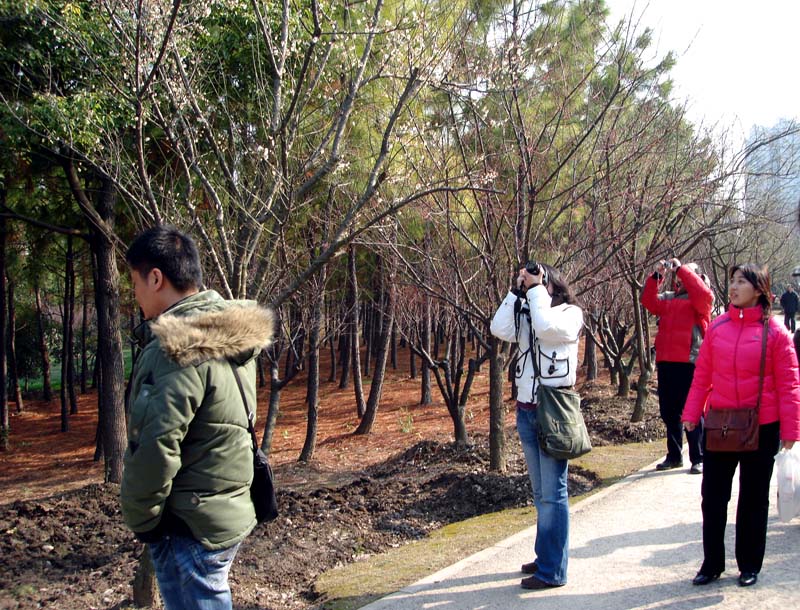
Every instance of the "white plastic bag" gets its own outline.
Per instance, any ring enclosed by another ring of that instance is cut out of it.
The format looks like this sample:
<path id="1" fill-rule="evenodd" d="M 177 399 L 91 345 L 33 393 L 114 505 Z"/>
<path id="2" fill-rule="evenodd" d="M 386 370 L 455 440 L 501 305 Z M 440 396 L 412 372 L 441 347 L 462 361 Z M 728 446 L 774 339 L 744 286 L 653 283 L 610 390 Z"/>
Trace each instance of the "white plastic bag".
<path id="1" fill-rule="evenodd" d="M 777 467 L 778 509 L 780 519 L 785 522 L 789 521 L 800 513 L 800 443 L 796 443 L 791 450 L 781 449 L 775 459 Z"/>

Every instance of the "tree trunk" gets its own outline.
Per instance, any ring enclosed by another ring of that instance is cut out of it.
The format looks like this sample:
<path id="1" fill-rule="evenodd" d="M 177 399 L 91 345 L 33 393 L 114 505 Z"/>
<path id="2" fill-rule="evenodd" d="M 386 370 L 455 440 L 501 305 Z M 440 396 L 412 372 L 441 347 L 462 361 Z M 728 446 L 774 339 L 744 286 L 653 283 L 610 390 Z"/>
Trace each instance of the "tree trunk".
<path id="1" fill-rule="evenodd" d="M 459 407 L 465 407 L 467 403 L 475 375 L 479 368 L 479 361 L 471 357 L 468 362 L 468 371 L 459 401 Z"/>
<path id="2" fill-rule="evenodd" d="M 307 425 L 305 441 L 299 457 L 299 462 L 309 462 L 312 458 L 316 447 L 318 419 L 320 374 L 319 367 L 321 330 L 323 313 L 322 309 L 323 301 L 320 297 L 314 300 L 309 342 L 307 400 Z M 323 293 L 326 282 L 326 268 L 324 265 L 320 272 L 320 280 L 319 285 Z"/>
<path id="3" fill-rule="evenodd" d="M 87 347 L 89 328 L 88 319 L 89 315 L 88 296 L 87 266 L 84 258 L 84 263 L 82 266 L 82 313 L 81 336 L 81 346 L 80 351 L 81 355 L 80 372 L 80 390 L 81 394 L 87 394 L 88 360 L 88 354 Z"/>
<path id="4" fill-rule="evenodd" d="M 454 437 L 456 446 L 463 448 L 469 446 L 469 439 L 464 416 L 464 408 L 454 404 L 454 410 L 455 416 L 452 417 L 454 424 Z"/>
<path id="5" fill-rule="evenodd" d="M 145 545 L 141 554 L 134 578 L 133 583 L 133 599 L 134 607 L 139 608 L 162 608 L 154 567 L 149 552 L 149 547 Z"/>
<path id="6" fill-rule="evenodd" d="M 598 375 L 598 369 L 597 346 L 592 332 L 587 332 L 585 335 L 585 351 L 586 377 L 587 381 L 591 381 L 597 379 Z"/>
<path id="7" fill-rule="evenodd" d="M 99 397 L 103 396 L 103 389 L 101 374 L 99 345 L 96 351 L 94 370 L 93 385 L 97 390 L 98 401 L 97 402 L 97 425 L 95 437 L 95 452 L 93 457 L 93 461 L 98 462 L 103 458 L 103 436 L 102 431 L 104 427 L 104 412 Z"/>
<path id="8" fill-rule="evenodd" d="M 74 326 L 75 314 L 76 278 L 74 266 L 74 249 L 69 238 L 70 245 L 68 249 L 68 257 L 70 258 L 69 271 L 70 276 L 68 300 L 69 308 L 69 324 L 67 328 L 68 335 L 67 342 L 67 355 L 68 359 L 67 368 L 67 391 L 69 399 L 70 409 L 70 415 L 78 414 L 78 408 L 77 397 L 75 387 L 75 339 Z"/>
<path id="9" fill-rule="evenodd" d="M 368 303 L 364 303 L 364 313 L 363 320 L 365 348 L 364 353 L 363 377 L 369 377 L 370 373 L 371 353 L 373 350 L 374 339 L 372 331 L 373 309 Z"/>
<path id="10" fill-rule="evenodd" d="M 62 432 L 69 432 L 69 415 L 70 411 L 68 405 L 69 397 L 68 384 L 70 361 L 70 333 L 72 308 L 70 304 L 70 283 L 75 279 L 72 272 L 73 256 L 73 245 L 72 236 L 68 234 L 65 260 L 64 283 L 64 293 L 62 311 L 62 339 L 60 385 L 61 427 Z"/>
<path id="11" fill-rule="evenodd" d="M 408 343 L 409 359 L 409 373 L 410 379 L 416 379 L 417 373 L 416 355 L 412 346 L 410 342 Z"/>
<path id="12" fill-rule="evenodd" d="M 395 297 L 395 262 L 392 260 L 390 269 L 385 270 L 386 281 L 382 282 L 383 286 L 382 294 L 385 300 L 385 309 L 382 315 L 382 321 L 381 332 L 377 347 L 376 363 L 365 412 L 354 434 L 370 434 L 376 417 L 382 391 L 382 387 L 385 375 L 386 366 L 390 348 L 389 344 L 391 340 L 391 328 L 394 321 Z"/>
<path id="13" fill-rule="evenodd" d="M 331 359 L 330 368 L 330 372 L 328 380 L 331 383 L 335 383 L 337 375 L 337 371 L 336 342 L 334 338 L 333 333 L 331 333 L 328 343 L 329 343 L 330 361 Z"/>
<path id="14" fill-rule="evenodd" d="M 4 216 L 0 216 L 0 451 L 6 451 L 9 447 L 10 425 L 7 399 L 6 352 L 6 335 L 7 331 L 6 324 L 6 265 L 7 221 Z M 6 200 L 6 193 L 5 189 L 0 188 L 0 205 L 5 206 Z"/>
<path id="15" fill-rule="evenodd" d="M 629 394 L 631 386 L 630 381 L 630 377 L 624 369 L 624 364 L 620 361 L 619 366 L 616 367 L 617 377 L 619 381 L 617 395 L 619 397 L 627 398 Z"/>
<path id="16" fill-rule="evenodd" d="M 96 262 L 95 307 L 97 314 L 98 356 L 100 364 L 100 390 L 98 394 L 98 403 L 102 416 L 101 439 L 104 464 L 104 475 L 106 482 L 119 483 L 122 477 L 123 458 L 126 447 L 126 426 L 124 402 L 124 371 L 119 290 L 120 281 L 114 245 L 110 236 L 106 235 L 92 223 L 88 223 L 93 234 L 91 242 Z M 115 221 L 116 193 L 110 180 L 103 179 L 96 211 L 107 227 L 112 231 Z"/>
<path id="17" fill-rule="evenodd" d="M 454 381 L 449 363 L 443 362 L 440 367 L 444 374 L 444 382 L 441 378 L 441 372 L 437 373 L 437 380 L 441 393 L 445 400 L 448 411 L 454 426 L 454 436 L 455 444 L 459 447 L 467 447 L 469 443 L 464 416 L 464 408 L 459 406 L 457 387 L 458 383 Z"/>
<path id="18" fill-rule="evenodd" d="M 489 343 L 490 348 L 489 357 L 490 362 L 489 381 L 490 443 L 490 470 L 498 472 L 505 472 L 507 467 L 505 444 L 505 420 L 506 408 L 503 399 L 503 391 L 505 362 L 504 355 L 501 349 L 502 343 L 497 337 L 490 336 Z"/>
<path id="19" fill-rule="evenodd" d="M 346 319 L 339 341 L 339 354 L 341 363 L 340 372 L 340 378 L 339 389 L 346 389 L 349 385 L 351 360 L 350 347 L 350 338 L 351 334 L 348 321 Z"/>
<path id="20" fill-rule="evenodd" d="M 652 376 L 652 368 L 646 367 L 639 376 L 636 386 L 636 400 L 631 418 L 631 422 L 639 422 L 643 420 L 646 410 L 647 402 L 649 395 L 649 382 Z"/>
<path id="21" fill-rule="evenodd" d="M 16 408 L 17 413 L 21 413 L 24 408 L 21 389 L 20 387 L 18 365 L 16 355 L 16 319 L 15 296 L 15 281 L 9 278 L 8 281 L 8 301 L 7 305 L 8 309 L 8 342 L 7 346 L 8 354 L 8 371 L 11 391 Z"/>
<path id="22" fill-rule="evenodd" d="M 631 282 L 631 295 L 634 306 L 634 330 L 636 334 L 636 348 L 640 373 L 636 386 L 636 399 L 631 418 L 631 422 L 639 422 L 643 420 L 649 393 L 648 383 L 653 371 L 653 364 L 650 356 L 651 352 L 649 348 L 649 334 L 645 331 L 646 323 L 646 314 L 640 304 L 640 294 L 637 284 Z"/>
<path id="23" fill-rule="evenodd" d="M 268 411 L 261 443 L 261 449 L 267 456 L 270 453 L 275 429 L 280 410 L 280 399 L 281 391 L 284 385 L 279 378 L 279 360 L 276 356 L 275 360 L 270 360 L 270 389 Z"/>
<path id="24" fill-rule="evenodd" d="M 34 285 L 34 290 L 38 339 L 38 345 L 40 354 L 43 380 L 43 391 L 42 398 L 47 402 L 52 401 L 51 367 L 49 351 L 46 340 L 46 331 L 44 322 L 43 305 L 41 294 L 41 289 L 38 282 Z"/>
<path id="25" fill-rule="evenodd" d="M 256 359 L 258 379 L 258 387 L 261 388 L 265 387 L 266 383 L 265 357 L 265 353 L 261 351 Z"/>
<path id="26" fill-rule="evenodd" d="M 420 343 L 424 353 L 431 354 L 431 301 L 430 297 L 425 296 Z M 432 401 L 431 372 L 430 368 L 427 362 L 423 359 L 421 365 L 421 392 L 420 405 L 430 405 Z"/>
<path id="27" fill-rule="evenodd" d="M 348 254 L 348 307 L 350 314 L 350 342 L 353 380 L 354 384 L 354 392 L 358 418 L 363 417 L 366 408 L 362 385 L 359 340 L 360 336 L 359 319 L 358 284 L 357 279 L 355 245 L 350 243 Z"/>
<path id="28" fill-rule="evenodd" d="M 397 370 L 398 366 L 397 361 L 397 350 L 396 321 L 392 326 L 391 330 L 390 347 L 390 359 L 391 365 L 393 370 Z"/>

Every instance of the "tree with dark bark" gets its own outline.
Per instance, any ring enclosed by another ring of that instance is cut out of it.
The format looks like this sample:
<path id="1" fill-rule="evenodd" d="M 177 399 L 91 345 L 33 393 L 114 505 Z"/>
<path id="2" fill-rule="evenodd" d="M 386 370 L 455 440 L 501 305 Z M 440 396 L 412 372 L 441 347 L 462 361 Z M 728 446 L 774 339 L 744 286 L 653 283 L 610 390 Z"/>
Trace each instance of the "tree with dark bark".
<path id="1" fill-rule="evenodd" d="M 356 412 L 359 418 L 363 417 L 366 410 L 366 403 L 364 397 L 361 373 L 359 309 L 359 296 L 356 260 L 356 245 L 351 243 L 348 248 L 348 268 L 347 301 L 349 316 L 349 339 L 354 389 L 354 395 L 356 406 Z"/>
<path id="2" fill-rule="evenodd" d="M 35 280 L 34 287 L 35 306 L 36 310 L 35 313 L 36 319 L 38 344 L 41 362 L 41 367 L 43 383 L 42 397 L 44 401 L 48 402 L 52 401 L 51 369 L 50 356 L 46 338 L 46 332 L 43 309 L 44 305 L 41 288 L 37 280 Z"/>
<path id="3" fill-rule="evenodd" d="M 70 364 L 72 347 L 70 340 L 71 333 L 69 329 L 72 324 L 71 320 L 74 304 L 70 299 L 71 292 L 70 285 L 74 278 L 72 270 L 73 258 L 73 246 L 72 237 L 68 235 L 65 256 L 65 267 L 63 281 L 64 292 L 62 303 L 61 355 L 60 380 L 61 432 L 69 432 L 69 393 L 68 389 Z"/>
<path id="4" fill-rule="evenodd" d="M 7 297 L 6 276 L 7 219 L 0 214 L 0 451 L 5 451 L 9 449 L 10 427 L 10 421 L 8 409 L 7 390 L 7 355 L 6 348 L 7 326 L 7 308 L 6 301 Z M 5 207 L 6 190 L 0 186 L 0 204 Z"/>
<path id="5" fill-rule="evenodd" d="M 327 267 L 323 266 L 316 279 L 313 301 L 310 325 L 308 355 L 307 382 L 307 427 L 305 441 L 298 460 L 302 462 L 309 462 L 312 458 L 316 447 L 319 405 L 320 377 L 319 366 L 323 317 L 323 308 L 324 300 L 320 295 L 324 295 L 327 281 Z"/>
<path id="6" fill-rule="evenodd" d="M 8 323 L 7 327 L 8 339 L 7 343 L 8 363 L 8 375 L 11 392 L 16 408 L 17 413 L 22 412 L 24 406 L 19 379 L 19 372 L 16 347 L 17 322 L 15 296 L 15 280 L 11 278 L 7 278 L 8 292 L 7 304 L 8 314 Z"/>
<path id="7" fill-rule="evenodd" d="M 382 298 L 381 309 L 381 324 L 377 344 L 377 351 L 374 371 L 364 414 L 355 432 L 358 436 L 371 433 L 377 414 L 381 397 L 387 362 L 390 350 L 391 334 L 391 329 L 394 322 L 395 313 L 396 277 L 397 263 L 395 258 L 390 256 L 387 261 L 384 257 L 380 259 L 381 291 Z"/>

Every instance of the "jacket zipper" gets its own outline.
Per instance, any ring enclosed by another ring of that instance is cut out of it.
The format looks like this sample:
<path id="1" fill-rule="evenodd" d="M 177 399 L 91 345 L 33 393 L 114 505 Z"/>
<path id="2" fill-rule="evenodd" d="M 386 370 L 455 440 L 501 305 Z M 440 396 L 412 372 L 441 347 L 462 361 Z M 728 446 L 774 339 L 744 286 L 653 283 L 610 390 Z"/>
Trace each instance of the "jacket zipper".
<path id="1" fill-rule="evenodd" d="M 734 372 L 736 395 L 736 404 L 738 408 L 740 402 L 739 393 L 738 378 L 739 380 L 738 371 L 738 347 L 739 343 L 744 327 L 744 322 L 740 326 L 739 331 L 736 342 L 734 352 Z M 740 310 L 739 318 L 742 319 L 743 317 L 743 310 Z"/>

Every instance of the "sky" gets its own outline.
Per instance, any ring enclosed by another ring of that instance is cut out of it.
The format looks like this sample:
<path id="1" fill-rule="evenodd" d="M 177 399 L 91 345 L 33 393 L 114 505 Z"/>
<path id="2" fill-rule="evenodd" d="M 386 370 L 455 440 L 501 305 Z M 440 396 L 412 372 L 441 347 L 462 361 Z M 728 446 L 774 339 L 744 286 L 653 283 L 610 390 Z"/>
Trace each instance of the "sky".
<path id="1" fill-rule="evenodd" d="M 687 100 L 689 118 L 695 122 L 719 129 L 730 128 L 733 136 L 746 137 L 753 125 L 768 127 L 783 119 L 800 119 L 800 0 L 605 0 L 611 11 L 610 24 L 631 14 L 640 19 L 640 28 L 649 27 L 654 30 L 654 44 L 662 57 L 670 49 L 677 54 L 677 64 L 672 71 L 675 98 L 680 101 Z"/>

